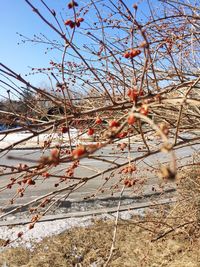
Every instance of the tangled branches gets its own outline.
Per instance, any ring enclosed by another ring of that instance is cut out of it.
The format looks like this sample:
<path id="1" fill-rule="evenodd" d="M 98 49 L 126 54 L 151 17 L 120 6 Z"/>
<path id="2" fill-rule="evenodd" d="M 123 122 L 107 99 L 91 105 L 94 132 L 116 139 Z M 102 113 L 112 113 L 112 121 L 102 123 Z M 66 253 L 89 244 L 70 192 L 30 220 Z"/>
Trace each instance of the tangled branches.
<path id="1" fill-rule="evenodd" d="M 73 193 L 98 180 L 93 191 L 83 197 L 91 198 L 100 193 L 114 194 L 124 186 L 136 190 L 149 181 L 144 176 L 144 170 L 154 172 L 164 179 L 174 181 L 180 166 L 176 160 L 176 150 L 188 148 L 192 155 L 192 148 L 198 146 L 200 118 L 199 37 L 199 9 L 195 6 L 174 1 L 162 1 L 157 3 L 161 9 L 159 16 L 147 0 L 146 7 L 151 16 L 144 16 L 140 11 L 140 6 L 130 6 L 123 0 L 115 1 L 111 0 L 96 2 L 92 0 L 83 5 L 72 1 L 65 8 L 64 14 L 60 17 L 59 13 L 41 0 L 38 7 L 29 1 L 25 0 L 36 16 L 58 36 L 58 40 L 49 40 L 48 45 L 59 54 L 60 62 L 51 60 L 46 68 L 32 68 L 32 74 L 40 73 L 49 76 L 51 91 L 29 83 L 27 79 L 0 62 L 1 87 L 7 94 L 6 101 L 1 103 L 0 113 L 1 121 L 12 128 L 0 132 L 1 140 L 0 154 L 4 161 L 7 153 L 12 149 L 41 136 L 46 133 L 48 137 L 43 143 L 39 143 L 40 151 L 34 160 L 34 154 L 28 158 L 9 155 L 5 163 L 1 164 L 1 172 L 2 182 L 0 192 L 12 192 L 9 205 L 17 204 L 19 198 L 25 198 L 33 189 L 48 184 L 48 189 L 37 198 L 24 200 L 20 207 L 13 207 L 11 211 L 2 213 L 0 219 L 20 208 L 34 204 L 30 211 L 33 215 L 31 227 L 61 200 L 69 198 Z M 23 138 L 9 143 L 5 142 L 12 134 L 27 131 Z M 33 42 L 46 43 L 46 38 L 34 36 Z M 9 159 L 13 159 L 16 164 L 9 163 Z M 76 134 L 72 133 L 71 129 L 76 129 Z M 31 39 L 22 36 L 27 42 Z M 14 123 L 19 127 L 13 129 Z"/>

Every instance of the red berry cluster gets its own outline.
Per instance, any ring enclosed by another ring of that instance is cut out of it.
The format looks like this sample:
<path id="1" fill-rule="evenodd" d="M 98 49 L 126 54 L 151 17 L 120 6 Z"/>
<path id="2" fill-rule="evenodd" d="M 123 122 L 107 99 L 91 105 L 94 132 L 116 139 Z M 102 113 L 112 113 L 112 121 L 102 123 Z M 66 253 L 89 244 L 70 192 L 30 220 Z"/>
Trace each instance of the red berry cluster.
<path id="1" fill-rule="evenodd" d="M 124 181 L 124 185 L 127 187 L 133 187 L 131 186 L 135 185 L 135 180 L 131 179 L 125 179 Z"/>
<path id="2" fill-rule="evenodd" d="M 73 1 L 68 4 L 68 8 L 71 9 L 74 7 L 77 7 L 78 5 L 78 3 L 74 1 Z"/>
<path id="3" fill-rule="evenodd" d="M 139 90 L 135 89 L 130 88 L 128 91 L 127 96 L 131 99 L 129 100 L 136 101 L 138 96 L 138 91 Z"/>
<path id="4" fill-rule="evenodd" d="M 120 123 L 118 121 L 114 120 L 113 120 L 109 122 L 109 127 L 111 128 L 115 127 L 119 127 L 120 125 Z"/>
<path id="5" fill-rule="evenodd" d="M 131 50 L 126 52 L 124 55 L 125 58 L 131 58 L 131 59 L 139 55 L 141 52 L 139 49 L 131 49 Z"/>
<path id="6" fill-rule="evenodd" d="M 60 129 L 61 133 L 67 133 L 69 130 L 69 128 L 65 126 L 64 126 Z"/>
<path id="7" fill-rule="evenodd" d="M 65 23 L 65 25 L 71 27 L 69 28 L 74 28 L 75 26 L 80 27 L 82 21 L 83 23 L 84 19 L 85 18 L 77 18 L 76 21 L 69 20 L 69 19 L 65 21 L 64 25 Z"/>
<path id="8" fill-rule="evenodd" d="M 126 131 L 122 131 L 124 132 L 121 132 L 117 134 L 117 138 L 122 138 L 126 137 L 128 133 Z"/>
<path id="9" fill-rule="evenodd" d="M 101 124 L 102 123 L 102 119 L 99 117 L 97 117 L 95 121 L 96 124 Z"/>
<path id="10" fill-rule="evenodd" d="M 94 130 L 93 128 L 89 128 L 87 133 L 89 136 L 93 135 L 95 131 Z"/>
<path id="11" fill-rule="evenodd" d="M 77 160 L 73 162 L 71 166 L 67 168 L 66 173 L 66 178 L 72 177 L 74 174 L 75 169 L 79 166 L 79 160 Z M 61 180 L 64 181 L 62 180 L 66 180 L 62 178 Z"/>
<path id="12" fill-rule="evenodd" d="M 46 198 L 42 200 L 39 206 L 39 207 L 44 208 L 49 202 L 50 204 L 50 199 Z"/>
<path id="13" fill-rule="evenodd" d="M 130 174 L 134 172 L 135 170 L 136 172 L 136 166 L 134 165 L 129 165 L 127 166 L 122 169 L 121 169 L 119 173 L 127 174 L 128 172 Z"/>
<path id="14" fill-rule="evenodd" d="M 82 145 L 79 146 L 75 149 L 72 151 L 72 155 L 74 159 L 76 159 L 80 157 L 86 153 L 86 150 L 84 146 Z"/>

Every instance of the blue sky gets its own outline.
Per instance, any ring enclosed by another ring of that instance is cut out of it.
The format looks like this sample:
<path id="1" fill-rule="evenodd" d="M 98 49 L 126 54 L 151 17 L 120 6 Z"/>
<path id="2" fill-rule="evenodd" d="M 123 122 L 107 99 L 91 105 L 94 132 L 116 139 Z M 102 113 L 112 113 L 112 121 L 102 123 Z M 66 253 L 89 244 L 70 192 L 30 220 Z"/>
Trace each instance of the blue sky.
<path id="1" fill-rule="evenodd" d="M 44 33 L 52 38 L 56 35 L 43 23 L 40 20 L 37 16 L 25 2 L 24 0 L 2 0 L 1 3 L 0 28 L 0 34 L 1 38 L 0 45 L 0 62 L 1 62 L 11 68 L 15 71 L 21 74 L 29 73 L 30 67 L 42 67 L 47 66 L 52 56 L 49 54 L 45 55 L 45 45 L 31 43 L 29 42 L 25 44 L 21 42 L 22 38 L 16 34 L 17 32 L 22 34 L 28 37 L 31 37 L 35 34 Z M 54 8 L 61 10 L 61 8 L 65 6 L 65 1 L 61 0 L 57 0 L 53 1 L 49 1 Z M 32 82 L 41 83 L 45 78 L 43 77 L 29 76 L 28 79 Z M 40 7 L 40 0 L 35 0 L 30 2 L 35 3 Z"/>
<path id="2" fill-rule="evenodd" d="M 48 67 L 50 59 L 54 59 L 60 62 L 60 54 L 51 53 L 45 54 L 46 46 L 41 44 L 37 44 L 29 42 L 25 44 L 21 42 L 22 38 L 16 34 L 17 32 L 31 38 L 35 34 L 44 33 L 47 37 L 58 39 L 56 35 L 49 27 L 44 24 L 25 2 L 24 0 L 2 0 L 1 3 L 0 28 L 0 34 L 1 38 L 0 45 L 0 61 L 22 75 L 29 73 L 31 67 Z M 69 1 L 61 0 L 46 0 L 45 2 L 53 9 L 64 12 Z M 37 86 L 41 86 L 48 83 L 48 79 L 41 75 L 32 75 L 27 77 L 30 82 Z M 30 0 L 32 4 L 36 4 L 43 12 L 44 10 L 46 15 L 47 13 L 39 0 Z M 139 9 L 146 13 L 147 11 L 146 0 L 139 4 Z M 133 6 L 134 1 L 129 0 L 125 2 L 129 5 Z M 151 0 L 149 1 L 155 4 L 155 1 Z M 77 2 L 84 3 L 84 0 Z"/>

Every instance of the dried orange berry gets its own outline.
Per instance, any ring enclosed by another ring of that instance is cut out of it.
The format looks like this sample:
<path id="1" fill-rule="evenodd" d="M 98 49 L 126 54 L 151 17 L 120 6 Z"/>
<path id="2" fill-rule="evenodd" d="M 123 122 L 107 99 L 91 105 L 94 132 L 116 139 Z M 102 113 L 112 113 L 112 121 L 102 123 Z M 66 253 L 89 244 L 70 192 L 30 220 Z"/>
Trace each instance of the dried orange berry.
<path id="1" fill-rule="evenodd" d="M 146 116 L 147 115 L 149 111 L 148 110 L 148 106 L 144 104 L 144 105 L 141 106 L 140 111 L 141 114 Z"/>
<path id="2" fill-rule="evenodd" d="M 83 155 L 86 151 L 85 152 L 85 147 L 81 145 L 77 147 L 77 148 L 72 151 L 72 156 L 75 158 L 77 158 Z"/>
<path id="3" fill-rule="evenodd" d="M 128 123 L 129 125 L 133 125 L 134 124 L 136 120 L 134 114 L 133 113 L 129 115 L 128 119 Z"/>
<path id="4" fill-rule="evenodd" d="M 132 49 L 130 52 L 130 58 L 133 58 L 139 55 L 141 52 L 139 49 Z"/>

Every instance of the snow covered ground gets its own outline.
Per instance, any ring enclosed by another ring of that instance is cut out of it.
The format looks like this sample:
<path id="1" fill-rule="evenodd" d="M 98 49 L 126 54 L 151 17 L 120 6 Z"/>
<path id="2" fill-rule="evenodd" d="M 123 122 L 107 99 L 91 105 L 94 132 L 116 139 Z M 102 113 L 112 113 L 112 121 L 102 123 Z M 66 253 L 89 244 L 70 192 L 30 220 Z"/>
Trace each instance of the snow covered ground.
<path id="1" fill-rule="evenodd" d="M 114 220 L 117 213 L 110 214 L 106 214 L 108 213 L 96 216 L 88 216 L 71 218 L 61 219 L 50 221 L 41 222 L 37 223 L 33 229 L 29 230 L 27 225 L 11 226 L 0 226 L 0 238 L 5 240 L 9 239 L 12 240 L 16 240 L 18 232 L 23 232 L 23 236 L 15 241 L 9 246 L 15 247 L 20 246 L 25 247 L 31 249 L 34 245 L 34 244 L 39 242 L 46 237 L 48 237 L 59 234 L 74 227 L 86 227 L 92 224 L 93 219 L 99 219 L 106 220 L 110 219 Z M 137 210 L 124 211 L 119 213 L 119 218 L 126 220 L 130 220 L 132 216 L 137 215 L 144 215 L 146 208 L 142 208 Z M 6 248 L 0 247 L 0 252 Z"/>
<path id="2" fill-rule="evenodd" d="M 24 142 L 23 143 L 16 146 L 16 147 L 21 148 L 25 146 L 28 147 L 34 147 L 43 146 L 45 141 L 47 141 L 47 142 L 52 140 L 51 145 L 53 146 L 60 143 L 64 144 L 68 144 L 69 142 L 69 137 L 67 133 L 64 134 L 56 133 L 41 134 L 38 136 L 32 137 L 31 139 L 27 140 L 26 141 L 25 139 L 29 137 L 33 134 L 25 132 L 24 132 L 18 132 L 14 133 L 9 133 L 8 135 L 2 134 L 0 132 L 0 149 L 2 149 L 17 142 L 22 141 L 25 140 Z M 86 134 L 81 135 L 81 139 L 77 137 L 79 133 L 77 129 L 71 129 L 70 132 L 70 136 L 72 140 L 72 145 L 76 145 L 82 140 L 89 140 L 89 136 Z"/>
<path id="3" fill-rule="evenodd" d="M 23 232 L 23 237 L 18 239 L 9 246 L 13 246 L 11 247 L 21 246 L 29 248 L 31 248 L 35 242 L 40 242 L 43 238 L 61 233 L 64 231 L 69 229 L 73 227 L 85 227 L 91 224 L 91 217 L 87 216 L 89 217 L 77 218 L 69 218 L 61 220 L 50 221 L 37 223 L 33 229 L 29 230 L 27 225 L 13 226 L 14 227 L 6 226 L 1 226 L 0 229 L 0 235 L 1 239 L 7 240 L 7 239 L 11 240 L 15 240 L 16 239 L 19 232 Z M 4 249 L 6 249 L 2 247 L 0 247 L 0 251 Z"/>

